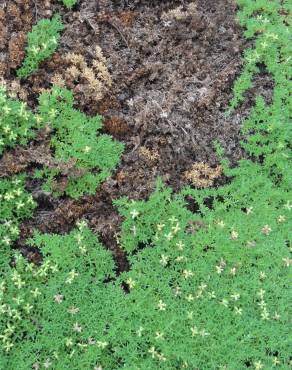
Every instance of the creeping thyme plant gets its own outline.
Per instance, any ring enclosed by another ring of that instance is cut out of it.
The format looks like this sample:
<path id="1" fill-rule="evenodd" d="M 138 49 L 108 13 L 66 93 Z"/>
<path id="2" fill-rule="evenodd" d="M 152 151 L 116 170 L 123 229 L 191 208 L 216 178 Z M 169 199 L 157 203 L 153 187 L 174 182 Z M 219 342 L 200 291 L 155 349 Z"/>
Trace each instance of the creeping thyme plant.
<path id="1" fill-rule="evenodd" d="M 54 53 L 57 48 L 58 42 L 60 37 L 60 33 L 63 29 L 63 25 L 61 19 L 59 15 L 55 15 L 51 20 L 47 19 L 43 19 L 38 22 L 35 26 L 33 26 L 32 30 L 28 35 L 28 44 L 26 50 L 26 55 L 22 66 L 17 72 L 18 77 L 26 78 L 38 69 L 40 63 L 49 57 Z"/>
<path id="2" fill-rule="evenodd" d="M 11 179 L 0 179 L 0 205 L 1 203 L 0 212 L 0 247 L 1 253 L 0 272 L 2 276 L 3 270 L 1 269 L 7 269 L 10 261 L 9 259 L 11 255 L 11 247 L 13 243 L 19 237 L 19 224 L 22 220 L 31 216 L 35 205 L 31 195 L 24 190 L 24 176 L 20 177 L 16 177 Z"/>
<path id="3" fill-rule="evenodd" d="M 64 162 L 74 161 L 75 167 L 81 172 L 76 176 L 71 176 L 65 192 L 72 197 L 76 198 L 85 193 L 94 193 L 98 184 L 107 178 L 119 162 L 123 149 L 123 145 L 115 141 L 108 135 L 103 134 L 98 135 L 97 131 L 101 129 L 101 116 L 89 117 L 77 110 L 73 108 L 73 94 L 69 90 L 57 87 L 54 87 L 50 93 L 45 92 L 40 96 L 39 115 L 42 119 L 43 123 L 47 123 L 54 131 L 51 142 L 51 146 L 54 150 L 56 160 Z M 47 178 L 46 187 L 51 191 L 54 178 L 58 176 L 58 170 L 46 170 L 38 172 L 38 176 Z"/>
<path id="4" fill-rule="evenodd" d="M 25 103 L 7 97 L 6 92 L 4 86 L 0 85 L 0 156 L 5 148 L 13 148 L 16 144 L 20 144 L 24 145 L 27 144 L 28 140 L 33 137 L 33 133 L 32 128 L 34 128 L 38 125 L 34 116 L 27 108 Z"/>
<path id="5" fill-rule="evenodd" d="M 43 257 L 42 265 L 35 266 L 16 253 L 13 266 L 1 263 L 0 300 L 0 368 L 9 370 L 46 369 L 100 369 L 109 370 L 198 369 L 202 370 L 287 369 L 292 368 L 291 347 L 291 334 L 292 196 L 292 167 L 291 82 L 291 48 L 287 41 L 291 33 L 290 18 L 284 15 L 292 11 L 288 1 L 239 0 L 240 10 L 239 17 L 247 37 L 256 36 L 255 47 L 246 53 L 255 61 L 247 61 L 243 73 L 235 84 L 231 111 L 241 102 L 259 63 L 264 64 L 274 80 L 273 102 L 268 105 L 262 97 L 257 97 L 255 106 L 242 128 L 246 138 L 241 144 L 252 159 L 241 160 L 236 168 L 230 168 L 221 147 L 216 147 L 229 183 L 217 189 L 199 189 L 186 188 L 175 195 L 158 180 L 156 190 L 147 201 L 131 201 L 125 197 L 114 202 L 123 218 L 118 242 L 128 256 L 131 269 L 117 276 L 111 253 L 104 248 L 83 220 L 79 221 L 73 231 L 66 235 L 35 234 L 27 244 L 39 248 Z M 66 90 L 54 89 L 52 93 L 42 95 L 39 114 L 56 130 L 52 141 L 57 157 L 64 160 L 74 155 L 81 165 L 87 167 L 87 157 L 83 157 L 71 131 L 76 127 L 72 97 Z M 9 219 L 17 220 L 30 215 L 31 210 L 18 214 L 17 207 L 7 208 L 8 182 L 0 182 L 1 204 L 9 210 L 0 217 L 9 222 L 0 224 L 1 238 L 17 238 L 11 234 Z M 98 118 L 77 117 L 84 125 L 84 134 L 93 146 L 96 139 L 86 130 L 99 127 Z M 193 214 L 185 204 L 186 198 L 191 199 L 197 209 Z M 262 42 L 268 43 L 263 50 Z"/>

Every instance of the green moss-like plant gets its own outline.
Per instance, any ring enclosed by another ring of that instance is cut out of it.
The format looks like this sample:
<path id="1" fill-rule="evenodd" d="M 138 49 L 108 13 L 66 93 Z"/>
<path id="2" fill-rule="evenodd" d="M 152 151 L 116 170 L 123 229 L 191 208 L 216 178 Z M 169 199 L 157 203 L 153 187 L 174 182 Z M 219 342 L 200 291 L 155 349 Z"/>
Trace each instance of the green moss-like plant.
<path id="1" fill-rule="evenodd" d="M 81 171 L 75 176 L 69 176 L 69 180 L 65 192 L 72 197 L 76 198 L 85 193 L 93 194 L 99 184 L 109 176 L 111 172 L 117 165 L 120 159 L 123 149 L 123 145 L 115 141 L 108 135 L 98 133 L 102 126 L 101 121 L 101 116 L 89 117 L 73 108 L 73 94 L 68 90 L 56 87 L 54 87 L 50 93 L 43 93 L 40 98 L 39 113 L 44 123 L 48 123 L 54 131 L 51 141 L 51 146 L 54 151 L 55 159 L 64 163 L 74 161 L 75 169 Z M 41 171 L 37 176 L 47 177 L 46 189 L 52 190 L 54 180 L 61 172 L 57 170 L 46 169 L 45 171 Z"/>
<path id="2" fill-rule="evenodd" d="M 11 255 L 11 248 L 13 244 L 17 239 L 19 235 L 19 225 L 21 221 L 32 216 L 32 212 L 35 207 L 35 203 L 32 197 L 24 188 L 24 177 L 21 176 L 10 179 L 0 179 L 0 249 L 1 253 L 0 266 L 0 274 L 9 267 Z"/>
<path id="3" fill-rule="evenodd" d="M 28 140 L 33 137 L 33 128 L 37 127 L 37 121 L 33 114 L 28 110 L 26 104 L 17 100 L 13 99 L 7 97 L 6 92 L 4 87 L 0 85 L 0 156 L 5 148 L 13 148 L 17 144 L 23 145 L 27 144 Z"/>
<path id="4" fill-rule="evenodd" d="M 28 44 L 26 48 L 26 55 L 23 63 L 21 67 L 17 72 L 18 77 L 25 78 L 32 74 L 32 73 L 38 69 L 40 63 L 52 55 L 57 49 L 58 43 L 60 37 L 60 33 L 64 28 L 59 15 L 55 15 L 52 19 L 43 19 L 38 22 L 35 26 L 33 26 L 32 30 L 28 35 Z"/>

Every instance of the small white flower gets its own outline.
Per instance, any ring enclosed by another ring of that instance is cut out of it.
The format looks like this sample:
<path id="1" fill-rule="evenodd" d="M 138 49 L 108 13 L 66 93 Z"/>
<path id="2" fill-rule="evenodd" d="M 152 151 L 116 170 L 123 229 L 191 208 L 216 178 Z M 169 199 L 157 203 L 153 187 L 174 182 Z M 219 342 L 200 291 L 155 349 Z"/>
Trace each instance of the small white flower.
<path id="1" fill-rule="evenodd" d="M 216 295 L 214 291 L 210 292 L 208 292 L 208 295 L 210 299 L 214 298 L 215 300 L 216 296 Z"/>
<path id="2" fill-rule="evenodd" d="M 263 309 L 267 306 L 266 305 L 265 301 L 261 300 L 258 304 L 258 306 L 262 309 Z"/>
<path id="3" fill-rule="evenodd" d="M 246 210 L 246 214 L 248 215 L 252 213 L 253 211 L 253 207 L 248 207 Z"/>
<path id="4" fill-rule="evenodd" d="M 155 356 L 157 353 L 154 346 L 152 346 L 148 351 L 148 353 L 150 353 L 152 358 L 155 358 Z"/>
<path id="5" fill-rule="evenodd" d="M 162 332 L 158 332 L 158 331 L 155 333 L 156 335 L 155 339 L 158 340 L 164 340 L 164 333 Z"/>
<path id="6" fill-rule="evenodd" d="M 162 230 L 165 226 L 165 224 L 157 224 L 157 227 L 158 231 L 162 231 Z"/>
<path id="7" fill-rule="evenodd" d="M 208 336 L 211 334 L 207 332 L 206 333 L 205 329 L 203 329 L 200 331 L 200 335 L 203 337 Z"/>
<path id="8" fill-rule="evenodd" d="M 186 298 L 187 301 L 190 302 L 194 300 L 194 296 L 191 294 L 189 294 Z"/>
<path id="9" fill-rule="evenodd" d="M 218 274 L 221 274 L 224 270 L 224 268 L 223 267 L 219 265 L 220 266 L 216 266 L 216 270 Z"/>
<path id="10" fill-rule="evenodd" d="M 174 291 L 174 295 L 177 296 L 181 295 L 181 289 L 178 285 L 177 287 L 175 287 L 173 291 Z"/>
<path id="11" fill-rule="evenodd" d="M 133 209 L 130 213 L 132 217 L 132 219 L 134 219 L 138 217 L 140 213 L 135 209 Z"/>
<path id="12" fill-rule="evenodd" d="M 269 226 L 270 225 L 264 225 L 262 229 L 261 228 L 261 232 L 265 235 L 269 235 L 272 230 Z"/>
<path id="13" fill-rule="evenodd" d="M 270 316 L 268 310 L 267 312 L 266 308 L 264 308 L 261 314 L 261 318 L 264 320 L 269 320 Z"/>
<path id="14" fill-rule="evenodd" d="M 132 278 L 130 278 L 126 280 L 126 282 L 131 290 L 132 289 L 135 287 L 136 283 Z"/>
<path id="15" fill-rule="evenodd" d="M 8 246 L 10 244 L 11 240 L 8 236 L 5 236 L 2 240 L 2 242 Z"/>
<path id="16" fill-rule="evenodd" d="M 230 269 L 230 274 L 233 276 L 237 275 L 236 274 L 236 267 L 234 267 Z"/>
<path id="17" fill-rule="evenodd" d="M 217 222 L 217 224 L 220 228 L 224 228 L 225 227 L 225 223 L 221 220 Z"/>
<path id="18" fill-rule="evenodd" d="M 182 229 L 180 227 L 178 222 L 176 225 L 177 226 L 172 227 L 172 229 L 174 233 L 175 234 Z"/>
<path id="19" fill-rule="evenodd" d="M 236 301 L 240 298 L 240 294 L 239 293 L 235 293 L 231 295 L 231 298 L 235 300 Z"/>
<path id="20" fill-rule="evenodd" d="M 65 343 L 66 346 L 69 347 L 73 346 L 73 343 L 72 338 L 66 338 Z"/>
<path id="21" fill-rule="evenodd" d="M 144 329 L 141 325 L 140 327 L 136 332 L 138 337 L 141 337 L 142 335 L 142 331 L 143 333 Z"/>
<path id="22" fill-rule="evenodd" d="M 78 324 L 80 323 L 76 322 L 73 327 L 73 330 L 76 332 L 81 333 L 82 329 L 82 327 Z"/>
<path id="23" fill-rule="evenodd" d="M 88 154 L 91 150 L 92 148 L 89 146 L 85 146 L 83 150 L 84 152 L 84 153 Z"/>
<path id="24" fill-rule="evenodd" d="M 166 310 L 166 306 L 168 306 L 161 300 L 159 300 L 159 302 L 157 306 L 159 309 L 159 310 L 164 311 Z"/>
<path id="25" fill-rule="evenodd" d="M 183 250 L 185 245 L 183 245 L 185 244 L 181 242 L 183 241 L 178 241 L 180 242 L 176 243 L 176 245 L 178 249 L 178 250 L 182 251 Z"/>
<path id="26" fill-rule="evenodd" d="M 67 312 L 73 315 L 78 313 L 79 312 L 79 308 L 75 307 L 70 307 L 72 308 L 69 308 Z"/>
<path id="27" fill-rule="evenodd" d="M 169 242 L 172 238 L 173 240 L 173 235 L 170 231 L 168 234 L 165 234 L 165 237 Z"/>
<path id="28" fill-rule="evenodd" d="M 164 255 L 163 253 L 161 256 L 161 257 L 160 261 L 161 265 L 165 267 L 167 264 L 168 263 L 169 257 Z"/>
<path id="29" fill-rule="evenodd" d="M 273 366 L 276 366 L 280 364 L 280 362 L 278 358 L 276 357 L 274 357 L 272 361 L 273 362 Z"/>
<path id="30" fill-rule="evenodd" d="M 261 299 L 263 299 L 265 292 L 266 291 L 262 289 L 261 288 L 257 294 Z"/>
<path id="31" fill-rule="evenodd" d="M 256 370 L 261 370 L 263 367 L 263 365 L 261 361 L 256 361 L 258 362 L 254 362 L 254 366 Z"/>
<path id="32" fill-rule="evenodd" d="M 48 369 L 52 364 L 49 360 L 48 358 L 44 363 L 43 365 L 45 369 Z"/>
<path id="33" fill-rule="evenodd" d="M 191 332 L 193 338 L 194 336 L 199 334 L 199 331 L 197 327 L 192 327 L 190 328 Z"/>
<path id="34" fill-rule="evenodd" d="M 285 266 L 288 267 L 292 264 L 292 259 L 291 259 L 288 257 L 282 259 L 284 263 Z"/>
<path id="35" fill-rule="evenodd" d="M 226 307 L 228 307 L 229 303 L 227 299 L 221 299 L 223 300 L 219 303 Z"/>
<path id="36" fill-rule="evenodd" d="M 64 297 L 62 297 L 64 296 L 60 294 L 56 294 L 54 297 L 55 302 L 59 304 L 62 303 Z"/>
<path id="37" fill-rule="evenodd" d="M 242 315 L 242 308 L 237 307 L 236 305 L 234 308 L 234 311 L 237 316 L 238 315 Z"/>
<path id="38" fill-rule="evenodd" d="M 193 272 L 190 270 L 184 270 L 183 273 L 185 279 L 187 279 L 192 276 L 193 276 Z"/>
<path id="39" fill-rule="evenodd" d="M 286 221 L 286 217 L 282 215 L 279 215 L 277 219 L 278 223 L 282 223 Z"/>
<path id="40" fill-rule="evenodd" d="M 191 320 L 193 319 L 193 311 L 189 311 L 191 312 L 187 312 L 187 317 L 190 321 Z"/>

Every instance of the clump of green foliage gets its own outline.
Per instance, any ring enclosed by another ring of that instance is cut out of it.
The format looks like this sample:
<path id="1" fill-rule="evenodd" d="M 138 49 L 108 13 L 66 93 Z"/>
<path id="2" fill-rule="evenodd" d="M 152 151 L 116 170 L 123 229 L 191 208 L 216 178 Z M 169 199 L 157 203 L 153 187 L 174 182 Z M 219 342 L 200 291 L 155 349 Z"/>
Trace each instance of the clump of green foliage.
<path id="1" fill-rule="evenodd" d="M 21 67 L 17 72 L 18 77 L 24 78 L 30 75 L 38 69 L 40 63 L 52 55 L 57 49 L 58 43 L 60 37 L 60 33 L 64 27 L 61 21 L 61 17 L 59 15 L 55 15 L 51 20 L 47 19 L 43 19 L 38 22 L 35 26 L 33 26 L 32 30 L 28 35 L 28 44 L 26 48 L 26 55 L 23 63 Z"/>
<path id="2" fill-rule="evenodd" d="M 31 217 L 33 209 L 36 207 L 32 197 L 24 188 L 24 176 L 16 177 L 12 179 L 0 179 L 0 249 L 1 253 L 0 272 L 8 268 L 11 256 L 11 247 L 13 243 L 19 236 L 19 224 L 23 219 Z"/>
<path id="3" fill-rule="evenodd" d="M 233 97 L 230 103 L 231 110 L 235 109 L 244 99 L 244 94 L 252 85 L 252 79 L 254 75 L 260 71 L 259 66 L 264 65 L 268 73 L 272 74 L 276 87 L 274 97 L 274 104 L 276 103 L 278 108 L 284 104 L 290 105 L 290 108 L 286 109 L 285 113 L 291 113 L 291 99 L 288 92 L 291 91 L 291 82 L 288 77 L 291 75 L 292 63 L 291 55 L 292 51 L 292 44 L 286 41 L 291 37 L 291 5 L 289 1 L 279 1 L 275 0 L 267 2 L 263 0 L 252 1 L 248 0 L 238 0 L 237 3 L 241 8 L 238 14 L 239 24 L 246 29 L 244 34 L 247 39 L 253 39 L 256 35 L 255 47 L 246 49 L 244 57 L 244 67 L 241 74 L 235 83 Z"/>
<path id="4" fill-rule="evenodd" d="M 62 0 L 63 4 L 68 8 L 70 9 L 71 8 L 77 3 L 77 0 Z"/>
<path id="5" fill-rule="evenodd" d="M 37 123 L 36 119 L 32 113 L 28 110 L 25 103 L 7 97 L 6 92 L 4 86 L 0 86 L 0 156 L 5 148 L 13 148 L 17 144 L 23 145 L 27 144 L 28 140 L 33 137 L 33 132 L 32 128 L 36 127 Z"/>
<path id="6" fill-rule="evenodd" d="M 292 238 L 289 232 L 292 219 L 291 189 L 287 194 L 276 188 L 269 180 L 258 203 L 254 198 L 248 199 L 249 189 L 225 194 L 227 202 L 232 199 L 230 211 L 219 202 L 210 210 L 202 209 L 204 217 L 192 214 L 185 206 L 182 194 L 174 195 L 159 183 L 156 191 L 147 202 L 123 199 L 116 202 L 124 219 L 119 240 L 122 247 L 128 252 L 131 270 L 116 277 L 111 255 L 96 239 L 84 222 L 78 223 L 77 229 L 65 236 L 36 234 L 29 244 L 39 247 L 44 258 L 40 267 L 28 263 L 21 257 L 16 257 L 16 268 L 7 273 L 2 282 L 2 362 L 7 369 L 28 369 L 32 366 L 51 366 L 56 369 L 70 368 L 141 369 L 215 368 L 244 369 L 249 364 L 256 369 L 277 367 L 284 369 L 289 367 L 289 324 L 291 309 L 288 304 Z M 121 285 L 127 286 L 127 294 L 122 290 Z M 244 180 L 251 175 L 247 173 L 240 180 Z"/>
<path id="7" fill-rule="evenodd" d="M 76 198 L 85 193 L 93 194 L 95 192 L 97 185 L 107 178 L 119 162 L 123 149 L 123 145 L 113 140 L 109 135 L 101 134 L 97 134 L 102 127 L 101 120 L 101 116 L 89 117 L 77 110 L 73 108 L 74 101 L 72 92 L 55 86 L 50 93 L 46 92 L 40 96 L 39 105 L 39 115 L 42 119 L 43 123 L 47 123 L 54 131 L 51 141 L 51 146 L 54 151 L 54 156 L 58 161 L 66 163 L 70 161 L 74 161 L 75 169 L 80 170 L 79 174 L 70 177 L 65 192 L 72 197 Z M 37 173 L 38 177 L 47 178 L 45 188 L 52 191 L 54 179 L 61 173 L 58 169 L 52 170 L 48 168 Z"/>

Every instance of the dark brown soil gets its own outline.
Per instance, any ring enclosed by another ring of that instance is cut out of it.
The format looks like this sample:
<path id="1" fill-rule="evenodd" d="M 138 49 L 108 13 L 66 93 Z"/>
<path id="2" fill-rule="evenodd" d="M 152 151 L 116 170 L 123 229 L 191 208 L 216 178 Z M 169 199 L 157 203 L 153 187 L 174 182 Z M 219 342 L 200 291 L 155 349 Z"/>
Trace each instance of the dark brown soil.
<path id="1" fill-rule="evenodd" d="M 28 185 L 39 205 L 32 220 L 25 222 L 22 226 L 23 232 L 19 244 L 24 249 L 26 237 L 36 228 L 44 232 L 64 233 L 71 229 L 78 218 L 86 218 L 93 229 L 99 234 L 101 239 L 114 253 L 120 270 L 127 269 L 127 261 L 115 241 L 121 220 L 112 204 L 112 200 L 125 195 L 131 198 L 144 199 L 153 191 L 158 175 L 176 191 L 189 183 L 185 175 L 195 163 L 206 162 L 212 168 L 219 164 L 213 145 L 215 139 L 222 144 L 232 164 L 244 155 L 239 145 L 242 110 L 227 118 L 225 111 L 232 94 L 233 81 L 240 72 L 242 51 L 246 46 L 242 36 L 242 31 L 236 22 L 236 4 L 231 0 L 164 1 L 146 0 L 88 0 L 80 1 L 72 11 L 66 11 L 57 1 L 39 0 L 29 1 L 11 0 L 0 7 L 0 21 L 5 26 L 1 29 L 0 36 L 6 40 L 0 51 L 0 73 L 9 83 L 15 78 L 15 68 L 21 64 L 26 33 L 35 22 L 42 17 L 49 17 L 57 10 L 61 12 L 66 27 L 57 53 L 41 66 L 40 70 L 27 80 L 21 83 L 28 95 L 28 101 L 32 108 L 36 107 L 38 93 L 43 89 L 49 88 L 52 75 L 63 71 L 66 66 L 64 56 L 68 51 L 83 55 L 88 63 L 92 62 L 95 45 L 100 46 L 106 59 L 112 82 L 112 87 L 101 100 L 97 101 L 85 92 L 81 81 L 65 81 L 74 92 L 77 107 L 90 115 L 101 113 L 104 117 L 104 131 L 125 143 L 125 151 L 120 165 L 115 174 L 98 189 L 96 195 L 75 201 L 65 197 L 57 199 L 41 191 L 41 183 L 29 180 Z M 38 163 L 33 152 L 39 150 L 49 154 L 46 138 L 31 143 L 30 150 L 21 156 L 17 154 L 21 149 L 7 153 L 0 161 L 2 175 L 13 168 L 15 172 L 25 169 L 30 174 Z M 215 185 L 223 183 L 225 179 L 221 177 L 214 180 Z M 9 7 L 14 8 L 15 18 L 11 18 Z"/>

